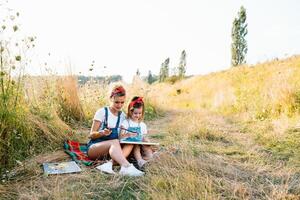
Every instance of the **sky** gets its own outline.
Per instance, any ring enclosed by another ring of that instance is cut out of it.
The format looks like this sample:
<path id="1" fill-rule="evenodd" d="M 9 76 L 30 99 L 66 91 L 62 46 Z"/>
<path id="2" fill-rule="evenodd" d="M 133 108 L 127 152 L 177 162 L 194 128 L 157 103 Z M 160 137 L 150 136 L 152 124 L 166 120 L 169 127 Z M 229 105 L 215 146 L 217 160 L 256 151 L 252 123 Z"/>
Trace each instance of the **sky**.
<path id="1" fill-rule="evenodd" d="M 150 0 L 113 0 L 107 1 L 96 0 L 9 0 L 8 4 L 10 8 L 19 12 L 22 32 L 26 35 L 33 35 L 37 37 L 36 45 L 33 51 L 33 63 L 27 71 L 31 74 L 45 73 L 44 63 L 55 72 L 61 74 L 69 73 L 99 76 L 116 74 L 120 74 L 126 82 L 130 82 L 138 68 L 142 76 L 146 76 L 149 70 L 158 75 L 161 64 L 166 58 L 170 58 L 170 68 L 178 67 L 181 51 L 185 50 L 187 54 L 187 75 L 197 75 L 229 69 L 231 58 L 231 33 L 232 23 L 241 6 L 245 6 L 247 12 L 248 34 L 246 38 L 248 45 L 247 63 L 254 64 L 276 58 L 283 58 L 300 53 L 300 1 L 296 0 L 209 0 Z M 88 71 L 94 61 L 93 71 Z"/>

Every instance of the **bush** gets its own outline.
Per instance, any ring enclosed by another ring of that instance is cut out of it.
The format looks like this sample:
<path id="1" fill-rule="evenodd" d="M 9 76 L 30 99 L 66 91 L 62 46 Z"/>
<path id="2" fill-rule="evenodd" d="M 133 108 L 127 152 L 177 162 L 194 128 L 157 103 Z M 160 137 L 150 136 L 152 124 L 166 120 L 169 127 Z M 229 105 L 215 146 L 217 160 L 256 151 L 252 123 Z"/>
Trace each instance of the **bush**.
<path id="1" fill-rule="evenodd" d="M 31 154 L 31 147 L 34 140 L 34 134 L 33 129 L 28 122 L 26 117 L 27 113 L 24 107 L 20 105 L 13 106 L 10 104 L 14 103 L 15 98 L 12 96 L 7 96 L 3 95 L 3 92 L 0 92 L 0 122 L 1 120 L 0 129 L 0 136 L 1 134 L 0 143 L 0 166 L 1 170 L 0 173 L 3 173 L 5 169 L 12 167 L 18 160 L 23 160 L 27 156 Z M 6 81 L 2 83 L 8 83 Z M 20 103 L 20 101 L 17 102 Z"/>
<path id="2" fill-rule="evenodd" d="M 152 102 L 146 101 L 145 104 L 145 120 L 152 120 L 158 117 L 163 115 L 163 114 L 162 110 L 158 109 L 158 107 Z"/>

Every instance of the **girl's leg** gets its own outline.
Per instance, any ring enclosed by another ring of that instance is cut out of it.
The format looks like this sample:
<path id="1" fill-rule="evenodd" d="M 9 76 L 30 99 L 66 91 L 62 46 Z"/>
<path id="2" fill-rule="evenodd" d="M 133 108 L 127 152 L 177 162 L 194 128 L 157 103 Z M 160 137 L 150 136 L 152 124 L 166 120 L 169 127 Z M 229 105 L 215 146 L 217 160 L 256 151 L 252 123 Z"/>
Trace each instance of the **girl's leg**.
<path id="1" fill-rule="evenodd" d="M 141 149 L 140 145 L 135 145 L 134 150 L 134 156 L 137 161 L 138 166 L 141 168 L 143 167 L 143 165 L 148 161 L 145 161 L 142 157 L 141 153 Z"/>
<path id="2" fill-rule="evenodd" d="M 122 166 L 129 166 L 129 163 L 124 156 L 118 139 L 114 139 L 116 140 L 109 140 L 96 143 L 91 146 L 90 147 L 88 151 L 88 156 L 92 159 L 96 159 L 102 156 L 109 154 L 111 158 Z"/>
<path id="3" fill-rule="evenodd" d="M 148 160 L 152 158 L 153 156 L 153 152 L 151 146 L 147 145 L 143 145 L 142 148 L 144 153 L 144 157 L 142 157 L 146 160 Z"/>
<path id="4" fill-rule="evenodd" d="M 140 145 L 134 145 L 134 151 L 133 149 L 134 157 L 137 161 L 142 159 L 141 150 Z"/>
<path id="5" fill-rule="evenodd" d="M 144 154 L 143 159 L 148 160 L 152 158 L 153 156 L 153 151 L 150 145 L 144 145 L 142 146 L 143 154 Z M 145 142 L 149 142 L 151 141 L 147 138 L 143 138 L 143 139 Z"/>

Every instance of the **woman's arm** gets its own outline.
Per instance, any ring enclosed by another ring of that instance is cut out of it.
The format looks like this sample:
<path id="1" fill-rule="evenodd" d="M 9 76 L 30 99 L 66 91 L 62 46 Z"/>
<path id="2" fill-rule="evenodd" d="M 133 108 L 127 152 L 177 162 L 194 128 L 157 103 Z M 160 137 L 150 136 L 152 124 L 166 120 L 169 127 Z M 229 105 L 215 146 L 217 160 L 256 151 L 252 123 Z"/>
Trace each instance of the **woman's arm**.
<path id="1" fill-rule="evenodd" d="M 111 134 L 111 130 L 106 128 L 103 130 L 97 131 L 99 130 L 101 126 L 101 122 L 96 120 L 93 120 L 93 122 L 89 136 L 90 139 L 96 139 L 101 137 L 110 135 Z"/>
<path id="2" fill-rule="evenodd" d="M 120 130 L 119 139 L 127 138 L 126 137 L 126 131 L 122 129 Z M 122 125 L 121 127 L 123 127 Z"/>

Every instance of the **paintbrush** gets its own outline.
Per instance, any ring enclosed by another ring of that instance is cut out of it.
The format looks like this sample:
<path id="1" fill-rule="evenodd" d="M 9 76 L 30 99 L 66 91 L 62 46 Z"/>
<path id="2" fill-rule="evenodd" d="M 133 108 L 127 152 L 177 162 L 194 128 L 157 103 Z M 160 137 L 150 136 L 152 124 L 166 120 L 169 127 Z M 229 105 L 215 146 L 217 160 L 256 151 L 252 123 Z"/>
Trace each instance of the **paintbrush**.
<path id="1" fill-rule="evenodd" d="M 137 133 L 138 135 L 138 133 L 124 128 L 123 127 L 119 127 L 119 128 L 128 132 L 135 133 Z"/>

